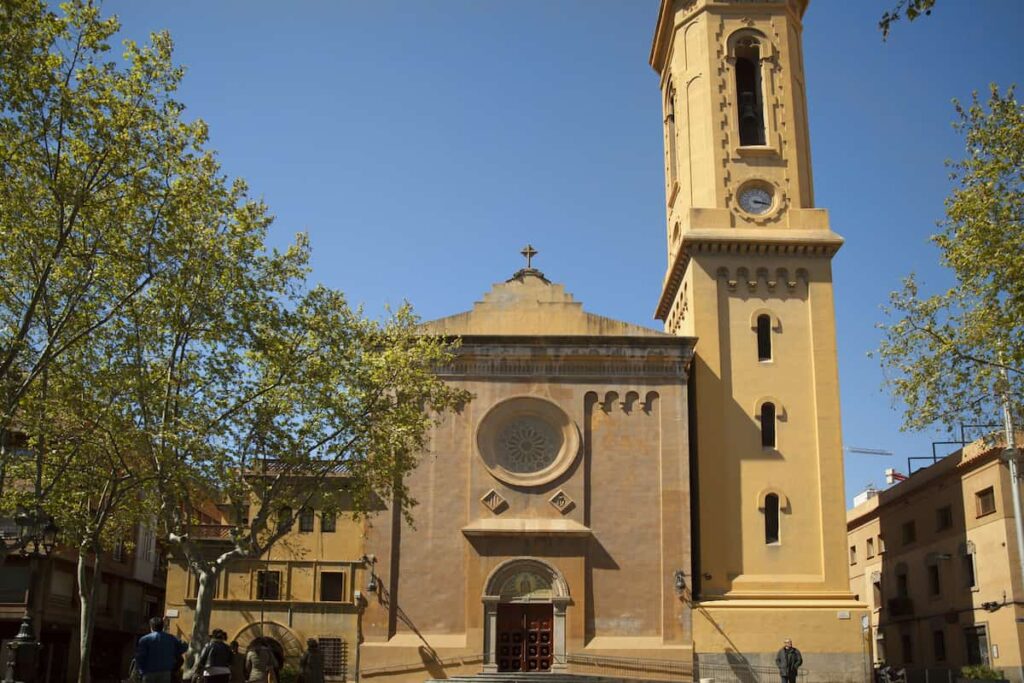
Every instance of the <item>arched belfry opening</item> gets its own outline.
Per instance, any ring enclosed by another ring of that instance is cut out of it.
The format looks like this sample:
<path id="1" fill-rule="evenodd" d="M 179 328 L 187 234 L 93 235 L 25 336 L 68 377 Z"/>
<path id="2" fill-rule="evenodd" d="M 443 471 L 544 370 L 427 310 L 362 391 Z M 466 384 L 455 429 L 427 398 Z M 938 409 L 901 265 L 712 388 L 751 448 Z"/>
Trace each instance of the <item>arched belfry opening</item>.
<path id="1" fill-rule="evenodd" d="M 764 106 L 764 97 L 761 68 L 761 43 L 756 36 L 744 36 L 736 41 L 734 51 L 738 123 L 741 146 L 757 146 L 766 144 Z"/>
<path id="2" fill-rule="evenodd" d="M 561 572 L 544 561 L 534 558 L 516 558 L 504 562 L 493 570 L 487 580 L 482 598 L 484 609 L 484 672 L 542 672 L 566 669 L 566 630 L 565 623 L 566 609 L 571 600 L 566 582 Z"/>

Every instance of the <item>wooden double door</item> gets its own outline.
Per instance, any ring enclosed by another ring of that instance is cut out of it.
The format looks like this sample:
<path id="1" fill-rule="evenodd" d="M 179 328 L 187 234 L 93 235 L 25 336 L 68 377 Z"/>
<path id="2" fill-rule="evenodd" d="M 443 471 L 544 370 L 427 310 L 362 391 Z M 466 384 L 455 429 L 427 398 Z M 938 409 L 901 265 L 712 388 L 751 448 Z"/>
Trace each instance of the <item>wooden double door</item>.
<path id="1" fill-rule="evenodd" d="M 549 604 L 514 604 L 499 604 L 497 614 L 497 662 L 499 671 L 547 672 L 551 670 L 553 659 L 553 606 Z"/>

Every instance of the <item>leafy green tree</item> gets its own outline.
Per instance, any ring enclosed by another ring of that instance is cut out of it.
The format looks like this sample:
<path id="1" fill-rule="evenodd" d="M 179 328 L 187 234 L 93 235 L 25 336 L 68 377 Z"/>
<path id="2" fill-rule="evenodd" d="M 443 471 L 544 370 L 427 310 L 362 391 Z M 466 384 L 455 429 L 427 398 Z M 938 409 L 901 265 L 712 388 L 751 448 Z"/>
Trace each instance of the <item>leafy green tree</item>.
<path id="1" fill-rule="evenodd" d="M 305 506 L 335 510 L 344 496 L 359 513 L 373 508 L 377 500 L 397 498 L 410 510 L 403 482 L 426 443 L 427 429 L 435 418 L 468 398 L 437 379 L 433 368 L 450 360 L 450 342 L 420 334 L 410 310 L 405 306 L 383 321 L 368 320 L 336 291 L 304 284 L 308 251 L 303 239 L 285 253 L 265 253 L 262 240 L 269 220 L 262 206 L 245 200 L 243 186 L 219 187 L 212 172 L 207 188 L 192 193 L 197 220 L 209 233 L 193 245 L 197 255 L 173 277 L 163 279 L 127 308 L 123 357 L 131 372 L 140 449 L 147 459 L 163 538 L 196 577 L 198 587 L 189 656 L 189 665 L 206 642 L 216 579 L 232 561 L 259 558 L 286 535 Z M 205 521 L 224 508 L 233 511 L 216 529 L 216 544 Z"/>
<path id="2" fill-rule="evenodd" d="M 55 13 L 41 0 L 6 0 L 0 4 L 0 316 L 0 491 L 4 486 L 12 431 L 25 432 L 19 411 L 35 385 L 44 381 L 48 370 L 110 323 L 133 299 L 180 262 L 178 232 L 190 229 L 177 215 L 180 198 L 175 196 L 188 159 L 201 155 L 207 132 L 202 122 L 185 123 L 181 117 L 183 107 L 172 98 L 183 72 L 170 63 L 171 41 L 167 33 L 153 35 L 150 46 L 125 43 L 123 67 L 108 58 L 108 41 L 119 28 L 115 19 L 103 19 L 92 2 L 72 0 Z"/>
<path id="3" fill-rule="evenodd" d="M 892 24 L 900 20 L 904 15 L 908 21 L 913 21 L 921 16 L 926 16 L 930 15 L 937 0 L 899 0 L 892 10 L 886 11 L 878 24 L 883 36 L 883 40 L 887 39 L 892 28 Z"/>
<path id="4" fill-rule="evenodd" d="M 173 96 L 183 72 L 171 62 L 172 42 L 167 34 L 154 34 L 148 47 L 126 42 L 122 64 L 107 58 L 118 22 L 102 18 L 90 1 L 72 0 L 53 12 L 42 0 L 10 0 L 0 6 L 0 343 L 0 515 L 16 504 L 45 509 L 61 522 L 64 542 L 79 547 L 83 606 L 82 681 L 87 680 L 89 643 L 102 555 L 149 513 L 166 540 L 200 580 L 191 656 L 206 642 L 212 603 L 211 581 L 233 559 L 258 557 L 285 535 L 304 505 L 336 509 L 344 495 L 357 510 L 371 509 L 377 499 L 399 499 L 407 513 L 414 502 L 404 495 L 403 477 L 415 464 L 431 421 L 468 397 L 438 381 L 432 370 L 449 359 L 450 342 L 421 335 L 407 306 L 381 321 L 369 320 L 336 292 L 307 284 L 309 247 L 303 235 L 281 253 L 264 246 L 271 219 L 264 204 L 249 199 L 245 183 L 225 178 L 206 144 L 206 129 L 202 121 L 186 122 Z M 212 555 L 203 537 L 203 513 L 216 505 L 256 510 L 248 524 L 238 514 L 230 523 L 229 546 Z M 16 458 L 6 446 L 15 430 L 30 437 L 30 456 Z M 336 483 L 344 471 L 345 493 Z"/>
<path id="5" fill-rule="evenodd" d="M 941 251 L 941 262 L 950 269 L 956 283 L 945 292 L 924 296 L 913 274 L 905 280 L 903 290 L 892 293 L 879 354 L 891 392 L 905 405 L 904 427 L 917 430 L 939 422 L 951 429 L 961 420 L 991 424 L 1005 395 L 1011 395 L 1017 420 L 1024 382 L 1024 251 L 1024 108 L 1016 99 L 1012 87 L 1004 93 L 993 84 L 986 102 L 975 93 L 967 106 L 955 102 L 958 118 L 954 126 L 966 138 L 966 158 L 950 164 L 956 185 L 946 203 L 946 215 L 941 232 L 932 238 Z"/>

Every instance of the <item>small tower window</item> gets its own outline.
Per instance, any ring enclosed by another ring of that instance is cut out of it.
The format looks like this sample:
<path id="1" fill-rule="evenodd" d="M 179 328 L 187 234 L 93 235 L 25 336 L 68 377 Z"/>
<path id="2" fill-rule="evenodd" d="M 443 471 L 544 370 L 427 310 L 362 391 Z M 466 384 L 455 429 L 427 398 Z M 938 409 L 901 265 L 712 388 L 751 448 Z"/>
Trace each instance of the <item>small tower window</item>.
<path id="1" fill-rule="evenodd" d="M 765 496 L 764 504 L 765 544 L 779 543 L 779 515 L 780 511 L 779 496 L 773 493 L 770 493 Z"/>
<path id="2" fill-rule="evenodd" d="M 735 69 L 738 112 L 738 120 L 741 146 L 765 145 L 764 109 L 763 91 L 760 64 L 761 62 L 760 45 L 756 38 L 748 37 L 737 42 L 735 49 Z"/>
<path id="3" fill-rule="evenodd" d="M 772 359 L 771 319 L 769 315 L 762 314 L 757 317 L 757 335 L 758 361 L 768 361 Z"/>
<path id="4" fill-rule="evenodd" d="M 762 446 L 766 448 L 775 448 L 776 444 L 776 406 L 770 402 L 766 402 L 761 407 L 760 413 L 761 423 L 761 438 Z"/>
<path id="5" fill-rule="evenodd" d="M 666 83 L 665 106 L 665 118 L 668 165 L 668 178 L 671 185 L 675 184 L 677 177 L 677 131 L 675 117 L 676 116 L 675 105 L 676 91 L 673 83 L 670 78 Z"/>

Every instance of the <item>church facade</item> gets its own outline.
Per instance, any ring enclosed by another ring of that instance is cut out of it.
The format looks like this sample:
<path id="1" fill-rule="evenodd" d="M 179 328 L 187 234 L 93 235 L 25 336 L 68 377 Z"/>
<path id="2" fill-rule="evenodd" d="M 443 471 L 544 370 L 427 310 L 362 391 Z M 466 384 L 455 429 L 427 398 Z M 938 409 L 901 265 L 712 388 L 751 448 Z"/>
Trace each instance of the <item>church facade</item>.
<path id="1" fill-rule="evenodd" d="M 415 529 L 396 517 L 389 523 L 373 520 L 365 542 L 379 580 L 363 614 L 362 676 L 414 680 L 453 671 L 535 672 L 576 671 L 602 654 L 613 668 L 622 656 L 660 659 L 663 674 L 688 675 L 692 656 L 691 609 L 682 598 L 691 564 L 686 378 L 694 341 L 590 314 L 560 285 L 549 282 L 540 271 L 528 267 L 492 289 L 468 312 L 429 323 L 429 331 L 462 339 L 456 360 L 441 372 L 447 380 L 471 392 L 474 400 L 433 430 L 431 449 L 407 484 L 417 503 Z"/>
<path id="2" fill-rule="evenodd" d="M 668 266 L 654 316 L 664 323 L 664 333 L 593 315 L 530 265 L 488 292 L 470 311 L 427 324 L 428 332 L 460 337 L 463 344 L 444 377 L 473 394 L 473 401 L 433 430 L 430 452 L 407 484 L 418 505 L 414 529 L 395 516 L 378 516 L 367 529 L 366 544 L 375 585 L 362 617 L 361 673 L 367 680 L 414 680 L 480 671 L 571 671 L 675 680 L 770 669 L 784 636 L 803 651 L 808 680 L 867 680 L 870 664 L 860 622 L 866 611 L 850 594 L 845 556 L 844 496 L 831 260 L 842 244 L 823 209 L 814 206 L 801 36 L 806 0 L 662 0 L 649 62 L 660 77 L 664 122 Z"/>

